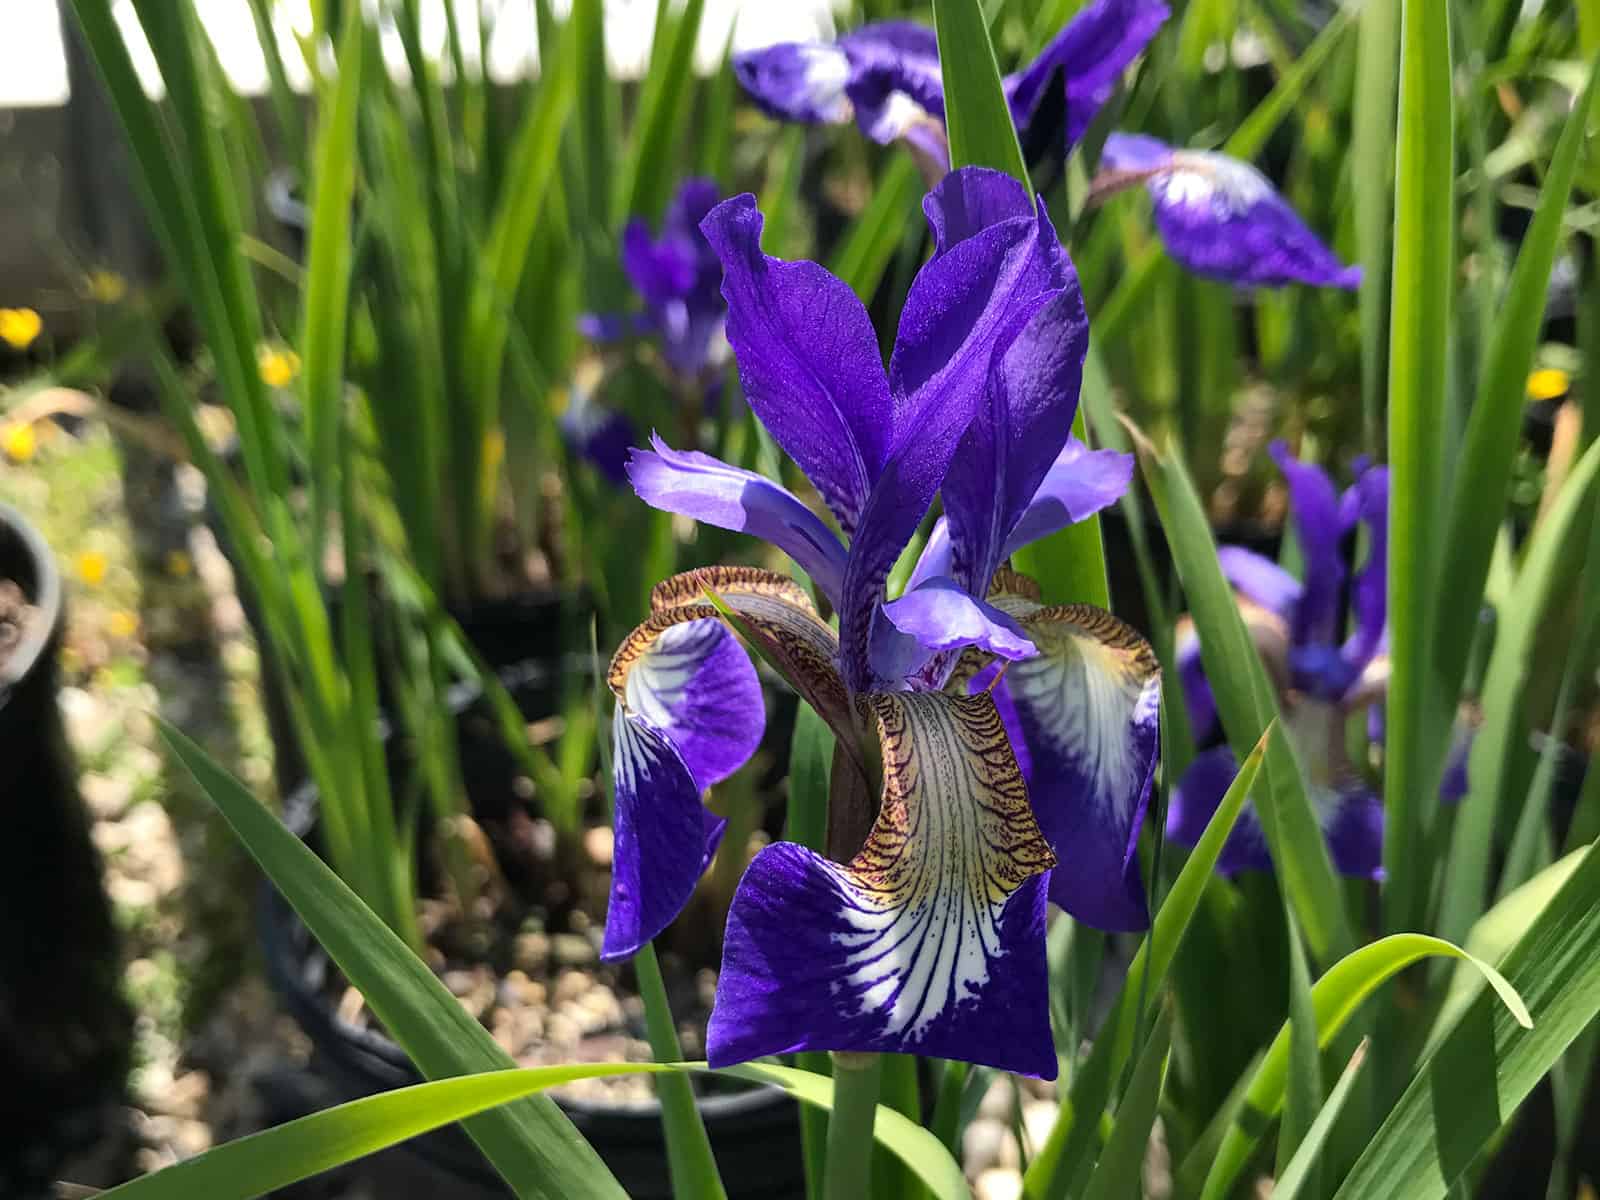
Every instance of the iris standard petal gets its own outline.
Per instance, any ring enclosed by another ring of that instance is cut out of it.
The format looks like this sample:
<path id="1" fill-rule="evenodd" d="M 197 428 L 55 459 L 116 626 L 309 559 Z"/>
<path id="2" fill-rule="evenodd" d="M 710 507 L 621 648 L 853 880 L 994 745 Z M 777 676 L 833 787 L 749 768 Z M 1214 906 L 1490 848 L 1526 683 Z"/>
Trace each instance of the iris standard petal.
<path id="1" fill-rule="evenodd" d="M 864 307 L 849 286 L 814 262 L 786 262 L 764 255 L 759 247 L 763 218 L 749 194 L 721 203 L 701 225 L 724 267 L 723 294 L 728 304 L 727 337 L 735 353 L 746 398 L 768 431 L 814 484 L 848 536 L 853 533 L 891 445 L 891 406 L 876 337 Z"/>
<path id="2" fill-rule="evenodd" d="M 1090 450 L 1075 437 L 1070 437 L 1005 541 L 1003 555 L 1008 557 L 1026 545 L 1099 512 L 1117 501 L 1125 494 L 1132 478 L 1134 460 L 1131 454 L 1108 449 Z"/>
<path id="3" fill-rule="evenodd" d="M 734 56 L 733 67 L 738 81 L 760 108 L 774 118 L 812 124 L 840 123 L 849 120 L 853 110 L 845 92 L 853 74 L 850 59 L 839 46 L 817 43 L 785 43 Z"/>
<path id="4" fill-rule="evenodd" d="M 971 646 L 1010 661 L 1034 654 L 1037 650 L 1013 618 L 989 604 L 973 599 L 955 580 L 936 576 L 880 608 L 889 630 L 880 625 L 873 642 L 874 669 L 885 680 L 909 677 L 935 655 Z"/>
<path id="5" fill-rule="evenodd" d="M 1028 806 L 1027 793 L 993 702 L 988 695 L 957 698 L 935 693 L 898 693 L 866 697 L 882 746 L 884 781 L 880 814 L 862 850 L 847 864 L 837 864 L 799 846 L 779 842 L 758 854 L 739 885 L 730 910 L 715 1004 L 707 1033 L 707 1056 L 714 1067 L 795 1050 L 894 1051 L 957 1059 L 1052 1078 L 1057 1064 L 1048 1026 L 1042 876 L 1055 861 Z"/>
<path id="6" fill-rule="evenodd" d="M 1291 640 L 1296 647 L 1313 643 L 1332 644 L 1335 638 L 1346 569 L 1341 546 L 1343 532 L 1338 495 L 1328 475 L 1315 465 L 1300 462 L 1290 454 L 1283 442 L 1273 442 L 1269 451 L 1284 474 L 1289 488 L 1291 512 L 1304 565 L 1304 591 L 1291 623 Z"/>
<path id="7" fill-rule="evenodd" d="M 1012 614 L 1039 649 L 1037 656 L 1012 663 L 1004 679 L 1016 708 L 1032 761 L 1030 795 L 1040 824 L 1061 861 L 1050 880 L 1050 899 L 1080 920 L 1106 930 L 1136 930 L 1148 927 L 1148 906 L 1135 852 L 1151 790 L 1159 741 L 1160 670 L 1150 645 L 1134 630 L 1110 614 L 1088 605 L 1046 607 L 1002 590 L 993 597 L 996 606 Z"/>
<path id="8" fill-rule="evenodd" d="M 1192 848 L 1198 842 L 1238 772 L 1238 761 L 1226 745 L 1197 754 L 1169 797 L 1166 835 L 1177 844 Z M 1217 863 L 1217 872 L 1228 877 L 1247 870 L 1271 870 L 1273 864 L 1254 808 L 1247 802 L 1223 848 Z"/>
<path id="9" fill-rule="evenodd" d="M 804 570 L 834 605 L 838 605 L 846 558 L 846 550 L 826 524 L 789 491 L 767 479 L 698 452 L 676 451 L 652 434 L 652 451 L 635 450 L 627 463 L 627 474 L 640 498 L 656 508 L 694 518 L 725 529 L 749 533 L 783 550 Z"/>
<path id="10" fill-rule="evenodd" d="M 702 791 L 737 770 L 757 748 L 766 723 L 761 688 L 750 659 L 711 607 L 679 604 L 660 608 L 625 640 L 612 660 L 606 679 L 617 701 L 613 727 L 616 848 L 603 954 L 610 959 L 630 956 L 669 924 L 686 903 L 723 828 L 701 805 Z"/>
<path id="11" fill-rule="evenodd" d="M 1295 282 L 1353 290 L 1360 285 L 1361 268 L 1346 265 L 1309 229 L 1260 171 L 1250 164 L 1218 152 L 1169 148 L 1164 158 L 1157 153 L 1155 138 L 1113 134 L 1107 141 L 1100 164 L 1108 171 L 1095 185 L 1101 194 L 1144 181 L 1154 206 L 1155 223 L 1169 254 L 1193 273 L 1236 285 L 1276 287 Z"/>
<path id="12" fill-rule="evenodd" d="M 839 39 L 838 46 L 848 56 L 852 70 L 847 92 L 861 131 L 883 145 L 905 136 L 915 127 L 941 124 L 944 112 L 943 84 L 934 29 L 914 22 L 890 21 L 867 24 Z"/>
<path id="13" fill-rule="evenodd" d="M 620 243 L 620 262 L 632 285 L 649 304 L 656 305 L 680 297 L 692 287 L 696 270 L 694 247 L 688 239 L 680 236 L 667 236 L 658 241 L 652 237 L 648 226 L 642 219 L 633 219 L 625 226 Z"/>
<path id="14" fill-rule="evenodd" d="M 1287 621 L 1292 620 L 1302 598 L 1304 590 L 1299 580 L 1270 559 L 1239 546 L 1225 545 L 1218 548 L 1217 555 L 1224 574 L 1234 589 L 1256 604 Z"/>
<path id="15" fill-rule="evenodd" d="M 1170 14 L 1166 5 L 1158 0 L 1096 0 L 1082 8 L 1029 66 L 1005 79 L 1004 88 L 1011 112 L 1030 162 L 1044 153 L 1064 154 L 1071 151 L 1110 95 L 1125 70 L 1144 49 Z M 1056 144 L 1052 148 L 1041 144 L 1046 136 Z"/>
<path id="16" fill-rule="evenodd" d="M 1333 864 L 1340 874 L 1353 878 L 1384 879 L 1382 856 L 1384 815 L 1382 802 L 1375 793 L 1359 785 L 1349 785 L 1337 791 L 1316 799 Z"/>
<path id="17" fill-rule="evenodd" d="M 1356 519 L 1368 529 L 1367 554 L 1362 566 L 1355 574 L 1351 588 L 1354 629 L 1342 648 L 1342 654 L 1352 669 L 1363 670 L 1383 645 L 1387 615 L 1387 567 L 1389 475 L 1387 467 L 1368 467 L 1346 494 L 1353 494 Z"/>

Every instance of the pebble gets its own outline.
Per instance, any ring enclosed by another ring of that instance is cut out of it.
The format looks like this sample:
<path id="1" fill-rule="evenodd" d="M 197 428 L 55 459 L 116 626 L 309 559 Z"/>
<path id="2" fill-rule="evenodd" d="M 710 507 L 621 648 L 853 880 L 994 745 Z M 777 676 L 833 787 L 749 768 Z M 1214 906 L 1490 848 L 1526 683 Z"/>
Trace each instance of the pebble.
<path id="1" fill-rule="evenodd" d="M 584 832 L 583 839 L 584 850 L 590 860 L 597 866 L 609 868 L 613 862 L 614 846 L 614 835 L 611 828 L 603 826 L 595 826 Z"/>
<path id="2" fill-rule="evenodd" d="M 598 956 L 592 943 L 585 937 L 580 934 L 568 933 L 558 933 L 552 937 L 551 944 L 554 960 L 558 965 L 574 967 L 586 966 L 595 962 Z"/>
<path id="3" fill-rule="evenodd" d="M 979 1117 L 968 1124 L 962 1136 L 962 1154 L 963 1162 L 969 1174 L 1001 1164 L 1008 1144 L 1014 1155 L 1015 1149 L 1010 1130 L 998 1120 L 983 1117 Z"/>
<path id="4" fill-rule="evenodd" d="M 1021 1172 L 1013 1167 L 987 1169 L 978 1174 L 974 1186 L 974 1194 L 977 1200 L 1019 1200 L 1023 1195 L 1023 1182 Z"/>
<path id="5" fill-rule="evenodd" d="M 1057 1102 L 1047 1100 L 1029 1100 L 1024 1103 L 1022 1111 L 1022 1123 L 1030 1155 L 1039 1153 L 1045 1145 L 1056 1120 L 1059 1109 Z"/>
<path id="6" fill-rule="evenodd" d="M 561 973 L 556 979 L 552 1003 L 558 1006 L 572 1003 L 588 992 L 593 984 L 592 978 L 586 971 L 568 970 Z"/>
<path id="7" fill-rule="evenodd" d="M 549 961 L 551 952 L 551 942 L 549 936 L 541 932 L 519 934 L 516 938 L 513 949 L 513 957 L 518 969 L 531 974 L 542 973 Z"/>

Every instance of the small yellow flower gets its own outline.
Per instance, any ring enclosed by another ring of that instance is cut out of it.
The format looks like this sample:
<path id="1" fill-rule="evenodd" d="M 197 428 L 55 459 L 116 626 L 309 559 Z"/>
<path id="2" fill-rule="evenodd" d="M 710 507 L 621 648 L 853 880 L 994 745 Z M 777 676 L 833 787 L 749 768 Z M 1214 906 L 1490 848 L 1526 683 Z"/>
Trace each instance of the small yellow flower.
<path id="1" fill-rule="evenodd" d="M 288 348 L 264 345 L 258 348 L 258 369 L 262 380 L 269 388 L 286 388 L 298 375 L 302 363 L 297 353 Z"/>
<path id="2" fill-rule="evenodd" d="M 168 574 L 176 578 L 184 578 L 190 575 L 193 569 L 193 564 L 189 555 L 181 550 L 175 549 L 168 552 L 165 559 L 165 565 Z"/>
<path id="3" fill-rule="evenodd" d="M 136 614 L 124 609 L 120 609 L 111 613 L 107 620 L 107 629 L 112 637 L 120 639 L 132 638 L 139 628 L 139 620 Z"/>
<path id="4" fill-rule="evenodd" d="M 1567 394 L 1570 389 L 1570 378 L 1566 372 L 1557 368 L 1544 368 L 1533 372 L 1528 379 L 1526 387 L 1527 396 L 1534 401 L 1546 401 L 1559 398 Z"/>
<path id="5" fill-rule="evenodd" d="M 484 460 L 489 470 L 497 470 L 503 462 L 505 457 L 506 443 L 503 431 L 496 429 L 492 429 L 485 435 L 484 444 Z"/>
<path id="6" fill-rule="evenodd" d="M 109 564 L 105 555 L 97 551 L 84 551 L 78 555 L 76 562 L 77 572 L 80 579 L 88 587 L 97 588 L 104 582 Z"/>
<path id="7" fill-rule="evenodd" d="M 16 351 L 26 350 L 39 336 L 43 328 L 42 318 L 33 308 L 0 308 L 0 339 Z"/>
<path id="8" fill-rule="evenodd" d="M 102 304 L 115 304 L 123 299 L 127 291 L 127 280 L 116 272 L 106 269 L 97 269 L 90 272 L 85 281 L 86 290 L 91 299 Z"/>
<path id="9" fill-rule="evenodd" d="M 7 427 L 0 435 L 0 445 L 8 458 L 17 463 L 24 463 L 32 459 L 37 449 L 37 440 L 33 425 L 29 423 L 17 423 Z"/>

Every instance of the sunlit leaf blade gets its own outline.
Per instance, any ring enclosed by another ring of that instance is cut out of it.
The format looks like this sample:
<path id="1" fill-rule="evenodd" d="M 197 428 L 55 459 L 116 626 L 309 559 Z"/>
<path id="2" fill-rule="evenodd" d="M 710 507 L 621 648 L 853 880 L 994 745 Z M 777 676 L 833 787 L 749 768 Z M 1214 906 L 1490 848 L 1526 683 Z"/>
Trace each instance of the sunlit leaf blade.
<path id="1" fill-rule="evenodd" d="M 1164 1008 L 1158 1016 L 1149 1038 L 1141 1052 L 1131 1080 L 1121 1100 L 1111 1132 L 1083 1194 L 1084 1200 L 1116 1200 L 1140 1194 L 1143 1168 L 1148 1152 L 1151 1131 L 1164 1085 L 1170 1050 L 1171 1019 Z"/>
<path id="2" fill-rule="evenodd" d="M 1325 1049 L 1359 1007 L 1378 987 L 1408 965 L 1429 957 L 1447 957 L 1469 962 L 1487 979 L 1506 1012 L 1507 1020 L 1525 1029 L 1532 1025 L 1529 1009 L 1515 987 L 1494 968 L 1444 940 L 1420 934 L 1394 934 L 1360 948 L 1334 964 L 1312 988 L 1312 1006 L 1317 1020 L 1318 1046 Z M 1231 1195 L 1240 1174 L 1251 1158 L 1270 1121 L 1281 1112 L 1289 1070 L 1290 1030 L 1286 1024 L 1280 1031 L 1254 1075 L 1241 1112 L 1222 1140 L 1203 1189 L 1202 1200 L 1218 1200 Z M 1395 1194 L 1376 1191 L 1357 1195 Z"/>
<path id="3" fill-rule="evenodd" d="M 1412 1082 L 1341 1187 L 1338 1196 L 1348 1200 L 1379 1194 L 1417 1200 L 1445 1196 L 1483 1147 L 1572 1042 L 1600 1014 L 1600 858 L 1590 851 L 1503 961 L 1504 976 L 1522 994 L 1535 1018 L 1534 1028 L 1525 1030 L 1489 994 L 1482 995 L 1466 1010 L 1457 1026 Z"/>
<path id="4" fill-rule="evenodd" d="M 1087 1171 L 1091 1149 L 1099 1132 L 1099 1117 L 1109 1103 L 1112 1088 L 1132 1054 L 1140 1022 L 1159 1002 L 1166 975 L 1205 891 L 1213 881 L 1216 863 L 1256 780 L 1272 730 L 1267 731 L 1245 760 L 1154 918 L 1151 933 L 1137 951 L 1111 1013 L 1094 1042 L 1090 1055 L 1073 1079 L 1071 1091 L 1044 1146 L 1029 1167 L 1024 1182 L 1030 1200 L 1056 1200 L 1068 1194 L 1074 1178 Z"/>
<path id="5" fill-rule="evenodd" d="M 624 160 L 618 217 L 638 216 L 657 219 L 665 207 L 673 180 L 672 157 L 682 132 L 681 116 L 693 86 L 693 56 L 706 0 L 685 0 L 682 10 L 657 27 L 648 74 L 643 85 L 632 153 Z M 671 6 L 661 5 L 659 12 L 666 14 Z"/>
<path id="6" fill-rule="evenodd" d="M 1000 73 L 979 0 L 934 0 L 933 8 L 944 88 L 946 122 L 952 168 L 974 165 L 985 166 L 1007 172 L 1032 190 L 1015 129 L 1001 85 Z"/>
<path id="7" fill-rule="evenodd" d="M 1159 453 L 1141 437 L 1139 451 L 1141 467 L 1156 504 L 1199 637 L 1203 664 L 1230 744 L 1241 759 L 1278 713 L 1276 694 L 1237 607 L 1233 593 L 1219 563 L 1209 523 L 1191 478 L 1176 452 Z M 1265 795 L 1258 795 L 1257 808 L 1273 859 L 1316 961 L 1329 962 L 1355 945 L 1340 886 L 1334 872 L 1322 831 L 1306 795 L 1294 754 L 1285 736 L 1271 738 L 1265 764 Z"/>
<path id="8" fill-rule="evenodd" d="M 1363 1039 L 1292 1157 L 1278 1174 L 1272 1189 L 1273 1200 L 1295 1200 L 1308 1185 L 1316 1195 L 1315 1168 L 1335 1122 L 1349 1097 L 1366 1057 L 1369 1043 Z"/>
<path id="9" fill-rule="evenodd" d="M 1400 0 L 1368 0 L 1360 10 L 1355 94 L 1352 115 L 1352 189 L 1357 243 L 1364 281 L 1359 296 L 1361 340 L 1363 448 L 1372 455 L 1379 452 L 1386 407 L 1390 261 L 1392 213 Z"/>
<path id="10" fill-rule="evenodd" d="M 1285 1167 L 1309 1130 L 1321 1105 L 1322 1081 L 1316 1025 L 1309 973 L 1298 928 L 1291 912 L 1285 910 L 1289 949 L 1289 1068 L 1283 1115 L 1277 1146 L 1277 1160 L 1280 1167 Z M 1315 1164 L 1307 1164 L 1307 1173 L 1315 1173 Z"/>
<path id="11" fill-rule="evenodd" d="M 424 1076 L 435 1080 L 470 1072 L 497 1071 L 515 1064 L 485 1029 L 472 1019 L 432 972 L 297 838 L 195 743 L 171 725 L 161 726 L 162 737 L 321 944 Z M 563 1200 L 567 1197 L 620 1198 L 625 1194 L 595 1153 L 552 1100 L 536 1096 L 470 1119 L 464 1127 L 519 1196 Z"/>
<path id="12" fill-rule="evenodd" d="M 1571 553 L 1593 502 L 1593 490 L 1600 467 L 1600 442 L 1596 442 L 1580 459 L 1536 529 L 1506 603 L 1501 604 L 1495 642 L 1482 691 L 1483 722 L 1474 737 L 1468 772 L 1469 790 L 1458 811 L 1451 833 L 1450 870 L 1444 874 L 1437 926 L 1444 935 L 1457 939 L 1464 935 L 1487 901 L 1489 875 L 1495 848 L 1495 834 L 1502 798 L 1512 793 L 1515 759 L 1529 732 L 1523 700 L 1537 634 L 1562 583 L 1569 583 L 1578 565 Z"/>
<path id="13" fill-rule="evenodd" d="M 1449 326 L 1454 276 L 1454 128 L 1448 5 L 1426 0 L 1403 0 L 1389 365 L 1388 449 L 1390 464 L 1388 607 L 1392 671 L 1386 703 L 1384 889 L 1385 925 L 1391 930 L 1415 926 L 1428 879 L 1419 840 L 1442 775 L 1442 754 L 1430 753 L 1446 718 L 1434 707 L 1432 626 L 1442 535 L 1441 512 Z"/>
<path id="14" fill-rule="evenodd" d="M 1440 667 L 1441 705 L 1453 706 L 1461 686 L 1478 618 L 1477 606 L 1466 599 L 1481 595 L 1509 487 L 1524 409 L 1524 386 L 1539 338 L 1550 276 L 1562 238 L 1562 223 L 1585 135 L 1600 64 L 1598 59 L 1582 95 L 1566 122 L 1546 176 L 1535 215 L 1522 242 L 1505 295 L 1497 307 L 1498 313 L 1455 472 L 1446 516 L 1448 533 L 1443 540 L 1435 618 L 1435 659 Z"/>
<path id="15" fill-rule="evenodd" d="M 592 1078 L 644 1073 L 672 1075 L 709 1071 L 704 1063 L 596 1063 L 491 1071 L 411 1086 L 343 1104 L 237 1140 L 102 1193 L 118 1200 L 250 1200 L 428 1131 L 563 1084 Z M 968 1195 L 959 1167 L 933 1136 L 894 1110 L 880 1106 L 874 1122 L 875 1138 L 906 1163 L 938 1200 L 958 1200 Z M 746 1064 L 714 1073 L 780 1087 L 804 1105 L 831 1107 L 832 1080 L 776 1065 Z"/>

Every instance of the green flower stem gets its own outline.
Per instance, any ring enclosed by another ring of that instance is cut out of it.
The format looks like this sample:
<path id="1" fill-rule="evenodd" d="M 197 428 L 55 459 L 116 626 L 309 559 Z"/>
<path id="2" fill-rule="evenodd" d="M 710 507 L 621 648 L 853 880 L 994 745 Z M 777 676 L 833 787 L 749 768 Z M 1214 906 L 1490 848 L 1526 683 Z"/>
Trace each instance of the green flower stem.
<path id="1" fill-rule="evenodd" d="M 823 1200 L 867 1200 L 870 1193 L 873 1133 L 879 1087 L 881 1060 L 877 1054 L 833 1052 L 834 1103 L 828 1124 L 827 1161 Z"/>
<path id="2" fill-rule="evenodd" d="M 667 1144 L 670 1175 L 676 1200 L 726 1200 L 726 1195 L 704 1126 L 687 1076 L 662 1074 L 655 1079 Z M 667 995 L 653 943 L 646 943 L 632 959 L 645 1011 L 648 1041 L 655 1061 L 667 1063 L 682 1061 L 683 1056 L 671 1014 Z"/>

